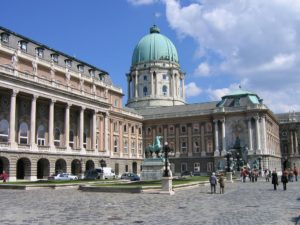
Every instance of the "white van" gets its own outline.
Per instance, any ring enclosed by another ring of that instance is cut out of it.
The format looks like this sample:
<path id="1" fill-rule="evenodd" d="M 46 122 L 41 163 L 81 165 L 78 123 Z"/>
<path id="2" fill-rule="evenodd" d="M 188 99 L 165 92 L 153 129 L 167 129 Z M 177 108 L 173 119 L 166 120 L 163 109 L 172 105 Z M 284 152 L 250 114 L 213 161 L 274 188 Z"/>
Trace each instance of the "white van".
<path id="1" fill-rule="evenodd" d="M 102 172 L 103 174 L 103 178 L 106 179 L 115 179 L 116 177 L 114 170 L 110 167 L 97 167 L 95 168 L 97 172 L 101 174 Z"/>

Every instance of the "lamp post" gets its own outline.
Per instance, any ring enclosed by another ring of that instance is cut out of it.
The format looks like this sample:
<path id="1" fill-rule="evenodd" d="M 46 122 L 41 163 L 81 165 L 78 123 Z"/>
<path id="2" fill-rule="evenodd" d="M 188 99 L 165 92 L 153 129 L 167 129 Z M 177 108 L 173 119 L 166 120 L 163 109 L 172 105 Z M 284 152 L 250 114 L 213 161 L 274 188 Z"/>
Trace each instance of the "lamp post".
<path id="1" fill-rule="evenodd" d="M 238 151 L 236 156 L 237 158 L 237 171 L 240 171 L 240 167 L 239 162 L 240 164 L 240 158 L 239 153 Z"/>
<path id="2" fill-rule="evenodd" d="M 168 168 L 168 156 L 171 151 L 171 149 L 168 144 L 166 141 L 163 147 L 164 156 L 165 160 L 165 168 L 164 173 L 162 179 L 162 191 L 160 193 L 172 195 L 174 194 L 174 191 L 172 189 L 172 176 Z"/>
<path id="3" fill-rule="evenodd" d="M 232 182 L 230 183 L 234 182 L 232 180 L 232 173 L 230 167 L 230 160 L 232 160 L 231 156 L 232 156 L 231 152 L 227 152 L 226 156 L 227 164 L 227 170 L 226 174 L 227 182 Z"/>
<path id="4" fill-rule="evenodd" d="M 230 159 L 232 155 L 230 152 L 227 152 L 226 156 L 227 164 L 227 172 L 231 172 L 230 167 Z"/>
<path id="5" fill-rule="evenodd" d="M 166 177 L 170 177 L 169 171 L 168 168 L 168 156 L 171 151 L 170 146 L 169 148 L 168 142 L 165 142 L 163 149 L 164 153 L 165 162 L 165 166 L 164 175 L 162 176 Z"/>
<path id="6" fill-rule="evenodd" d="M 261 175 L 261 168 L 262 170 L 261 163 L 262 157 L 260 156 L 258 157 L 259 163 L 259 175 Z"/>

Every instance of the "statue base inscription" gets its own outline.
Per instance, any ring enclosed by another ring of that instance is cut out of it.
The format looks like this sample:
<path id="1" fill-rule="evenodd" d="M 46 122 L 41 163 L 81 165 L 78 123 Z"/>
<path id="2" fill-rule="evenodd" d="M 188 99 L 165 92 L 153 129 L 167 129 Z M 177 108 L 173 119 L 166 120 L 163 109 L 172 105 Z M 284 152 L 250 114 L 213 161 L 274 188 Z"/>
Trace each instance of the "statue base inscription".
<path id="1" fill-rule="evenodd" d="M 162 158 L 148 158 L 147 160 L 146 158 L 142 164 L 141 179 L 142 181 L 155 180 L 161 180 L 162 178 L 163 171 L 164 167 L 164 162 Z"/>

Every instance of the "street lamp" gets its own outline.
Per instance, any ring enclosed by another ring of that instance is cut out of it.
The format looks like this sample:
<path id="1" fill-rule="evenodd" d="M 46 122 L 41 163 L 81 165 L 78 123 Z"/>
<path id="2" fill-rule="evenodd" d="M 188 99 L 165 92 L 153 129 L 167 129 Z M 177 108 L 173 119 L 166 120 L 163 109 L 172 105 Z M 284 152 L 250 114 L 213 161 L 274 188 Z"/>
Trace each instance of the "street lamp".
<path id="1" fill-rule="evenodd" d="M 168 168 L 168 155 L 171 151 L 170 146 L 169 148 L 168 142 L 165 142 L 163 149 L 165 161 L 165 166 L 164 175 L 162 176 L 167 177 L 169 177 L 170 176 Z"/>
<path id="2" fill-rule="evenodd" d="M 240 160 L 240 156 L 238 151 L 236 156 L 237 158 L 237 171 L 240 171 L 240 164 L 239 166 Z"/>
<path id="3" fill-rule="evenodd" d="M 261 176 L 261 168 L 262 170 L 261 163 L 262 157 L 260 156 L 258 157 L 259 163 L 259 173 Z"/>

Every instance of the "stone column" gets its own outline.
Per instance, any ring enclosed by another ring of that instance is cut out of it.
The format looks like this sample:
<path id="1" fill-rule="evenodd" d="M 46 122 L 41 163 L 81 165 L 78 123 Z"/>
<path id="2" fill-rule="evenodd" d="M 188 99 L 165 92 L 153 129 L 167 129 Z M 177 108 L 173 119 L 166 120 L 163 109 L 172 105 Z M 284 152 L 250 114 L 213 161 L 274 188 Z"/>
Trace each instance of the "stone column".
<path id="1" fill-rule="evenodd" d="M 65 110 L 65 147 L 68 149 L 70 149 L 69 142 L 70 136 L 69 138 L 70 128 L 70 110 L 71 104 L 67 103 Z"/>
<path id="2" fill-rule="evenodd" d="M 214 155 L 216 156 L 219 156 L 219 150 L 218 135 L 218 120 L 214 120 L 215 126 L 215 151 Z"/>
<path id="3" fill-rule="evenodd" d="M 263 134 L 262 135 L 263 140 L 262 149 L 263 147 L 262 152 L 263 154 L 267 154 L 267 142 L 266 127 L 265 116 L 263 116 L 261 117 L 262 125 L 262 130 Z"/>
<path id="4" fill-rule="evenodd" d="M 224 155 L 226 154 L 226 141 L 225 126 L 225 118 L 221 120 L 222 126 L 222 150 L 221 154 Z"/>
<path id="5" fill-rule="evenodd" d="M 154 97 L 155 96 L 154 89 L 154 76 L 153 72 L 150 72 L 151 80 L 151 96 Z"/>
<path id="6" fill-rule="evenodd" d="M 158 90 L 158 79 L 156 74 L 155 81 L 155 95 L 158 96 L 159 95 Z"/>
<path id="7" fill-rule="evenodd" d="M 138 98 L 139 97 L 138 94 L 138 88 L 139 90 L 138 85 L 138 76 L 136 72 L 135 77 L 135 97 Z"/>
<path id="8" fill-rule="evenodd" d="M 33 95 L 32 101 L 31 104 L 31 115 L 30 132 L 30 140 L 31 148 L 34 148 L 36 145 L 36 141 L 35 143 L 36 137 L 36 105 L 37 97 L 38 97 L 37 95 Z"/>
<path id="9" fill-rule="evenodd" d="M 294 154 L 297 155 L 298 153 L 298 144 L 297 131 L 294 132 L 295 138 L 295 146 L 294 151 L 295 149 Z"/>
<path id="10" fill-rule="evenodd" d="M 253 150 L 253 143 L 252 132 L 251 119 L 253 118 L 248 118 L 248 131 L 249 145 L 249 152 L 252 152 Z"/>
<path id="11" fill-rule="evenodd" d="M 83 145 L 84 129 L 84 113 L 85 107 L 81 107 L 80 112 L 80 116 L 79 131 L 79 144 L 80 150 L 83 150 L 84 149 Z"/>
<path id="12" fill-rule="evenodd" d="M 291 155 L 295 154 L 294 153 L 294 136 L 293 138 L 294 134 L 294 131 L 290 131 L 291 146 L 290 156 Z"/>
<path id="13" fill-rule="evenodd" d="M 109 114 L 108 112 L 104 114 L 104 150 L 107 154 L 108 152 L 108 148 L 109 144 L 108 146 L 109 140 L 108 130 L 109 122 Z"/>
<path id="14" fill-rule="evenodd" d="M 188 141 L 188 145 L 187 148 L 188 146 L 187 152 L 188 150 L 188 157 L 192 157 L 193 155 L 193 149 L 192 134 L 192 124 L 187 124 Z"/>
<path id="15" fill-rule="evenodd" d="M 255 117 L 256 129 L 256 133 L 257 145 L 256 154 L 261 154 L 261 149 L 260 134 L 259 120 L 259 116 L 257 116 Z"/>
<path id="16" fill-rule="evenodd" d="M 96 128 L 97 124 L 95 123 L 97 123 L 96 119 L 97 113 L 96 111 L 93 111 L 92 120 L 92 150 L 96 150 L 96 143 L 97 133 Z"/>
<path id="17" fill-rule="evenodd" d="M 184 78 L 183 76 L 182 83 L 182 98 L 185 99 L 185 85 Z"/>
<path id="18" fill-rule="evenodd" d="M 49 137 L 48 141 L 49 139 L 49 144 L 50 148 L 54 146 L 54 141 L 53 143 L 54 137 L 54 131 L 53 133 L 54 129 L 54 105 L 56 101 L 52 99 L 51 99 L 50 103 L 49 112 Z"/>
<path id="19" fill-rule="evenodd" d="M 128 94 L 128 99 L 132 98 L 131 97 L 130 94 L 131 96 L 130 85 L 130 77 L 128 74 L 127 78 L 128 88 L 127 92 Z"/>
<path id="20" fill-rule="evenodd" d="M 11 146 L 12 147 L 16 147 L 15 133 L 15 129 L 16 113 L 16 97 L 18 92 L 17 90 L 13 90 L 13 92 L 11 96 L 10 109 L 10 121 L 9 126 L 10 124 L 9 131 L 9 142 Z"/>

